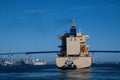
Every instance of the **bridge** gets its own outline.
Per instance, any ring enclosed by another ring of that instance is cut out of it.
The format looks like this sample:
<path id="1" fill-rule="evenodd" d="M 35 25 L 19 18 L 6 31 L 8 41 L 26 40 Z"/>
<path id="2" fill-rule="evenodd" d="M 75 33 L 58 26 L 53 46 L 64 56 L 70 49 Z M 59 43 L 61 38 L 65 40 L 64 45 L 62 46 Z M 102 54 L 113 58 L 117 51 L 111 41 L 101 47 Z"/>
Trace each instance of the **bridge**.
<path id="1" fill-rule="evenodd" d="M 37 51 L 33 52 L 13 52 L 9 53 L 11 52 L 7 53 L 0 53 L 0 55 L 8 55 L 13 54 L 11 55 L 16 54 L 28 54 L 26 55 L 31 54 L 37 54 L 50 53 L 60 53 L 60 51 Z M 120 53 L 120 51 L 114 50 L 89 50 L 90 53 Z"/>
<path id="2" fill-rule="evenodd" d="M 13 55 L 17 55 L 24 54 L 26 55 L 26 62 L 29 62 L 29 55 L 32 54 L 47 54 L 45 53 L 49 54 L 53 53 L 58 54 L 61 52 L 59 51 L 36 51 L 32 52 L 12 52 L 4 53 L 0 53 L 1 57 L 3 55 L 8 55 L 10 58 L 12 63 L 13 59 Z M 120 51 L 114 50 L 89 50 L 89 53 L 93 54 L 92 55 L 93 58 L 94 56 L 93 61 L 93 63 L 95 63 L 95 59 L 94 60 L 95 57 L 94 53 L 95 54 L 100 54 L 98 53 L 102 54 L 100 53 L 104 54 L 105 53 L 110 54 L 114 53 L 115 54 L 119 54 L 120 52 Z"/>

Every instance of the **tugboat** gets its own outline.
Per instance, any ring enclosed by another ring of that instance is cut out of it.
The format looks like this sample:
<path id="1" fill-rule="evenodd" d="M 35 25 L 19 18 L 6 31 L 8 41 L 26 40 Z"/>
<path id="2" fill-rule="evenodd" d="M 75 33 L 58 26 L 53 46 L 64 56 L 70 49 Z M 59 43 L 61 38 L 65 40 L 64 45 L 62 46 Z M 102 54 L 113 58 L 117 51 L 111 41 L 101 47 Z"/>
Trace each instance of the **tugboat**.
<path id="1" fill-rule="evenodd" d="M 73 61 L 67 60 L 65 63 L 60 69 L 65 69 L 63 70 L 71 69 L 74 70 L 72 69 L 76 69 L 76 65 L 72 62 Z"/>
<path id="2" fill-rule="evenodd" d="M 61 40 L 61 44 L 63 45 L 58 46 L 60 49 L 60 53 L 57 55 L 56 60 L 56 64 L 58 68 L 63 69 L 70 69 L 85 68 L 90 67 L 92 63 L 92 58 L 88 51 L 88 47 L 89 47 L 86 43 L 86 39 L 89 38 L 89 35 L 83 35 L 82 32 L 78 31 L 80 32 L 76 32 L 76 27 L 74 21 L 72 21 L 72 23 L 69 34 L 68 32 L 65 32 L 65 34 L 61 36 L 59 36 L 57 37 Z"/>

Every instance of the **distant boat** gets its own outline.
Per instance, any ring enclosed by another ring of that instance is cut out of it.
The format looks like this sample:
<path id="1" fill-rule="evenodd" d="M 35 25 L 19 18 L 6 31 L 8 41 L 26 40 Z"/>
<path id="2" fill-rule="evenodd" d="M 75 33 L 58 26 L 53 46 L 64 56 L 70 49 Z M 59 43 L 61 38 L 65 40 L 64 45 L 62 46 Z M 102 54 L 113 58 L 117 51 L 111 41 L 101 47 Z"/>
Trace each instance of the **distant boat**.
<path id="1" fill-rule="evenodd" d="M 69 68 L 67 69 L 82 68 L 86 68 L 91 66 L 92 62 L 92 58 L 88 51 L 88 47 L 89 47 L 86 43 L 86 39 L 89 38 L 89 35 L 84 35 L 79 31 L 80 32 L 76 32 L 76 27 L 73 21 L 70 31 L 70 33 L 66 32 L 63 36 L 59 36 L 57 37 L 61 40 L 61 44 L 63 44 L 59 46 L 60 48 L 60 54 L 57 55 L 56 60 L 56 64 L 58 68 L 62 69 L 66 69 Z"/>
<path id="2" fill-rule="evenodd" d="M 43 61 L 39 61 L 39 59 L 35 59 L 37 60 L 33 60 L 33 65 L 46 65 L 47 63 Z"/>

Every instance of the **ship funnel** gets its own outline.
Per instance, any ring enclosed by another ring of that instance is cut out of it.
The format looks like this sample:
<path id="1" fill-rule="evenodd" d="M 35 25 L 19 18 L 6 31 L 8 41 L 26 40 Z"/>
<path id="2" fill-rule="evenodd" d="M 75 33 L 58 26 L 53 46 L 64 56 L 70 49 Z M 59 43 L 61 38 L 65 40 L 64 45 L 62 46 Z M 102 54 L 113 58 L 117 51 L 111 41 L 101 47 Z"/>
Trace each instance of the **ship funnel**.
<path id="1" fill-rule="evenodd" d="M 70 31 L 70 35 L 72 36 L 76 36 L 76 29 L 74 20 L 72 20 L 72 25 Z"/>

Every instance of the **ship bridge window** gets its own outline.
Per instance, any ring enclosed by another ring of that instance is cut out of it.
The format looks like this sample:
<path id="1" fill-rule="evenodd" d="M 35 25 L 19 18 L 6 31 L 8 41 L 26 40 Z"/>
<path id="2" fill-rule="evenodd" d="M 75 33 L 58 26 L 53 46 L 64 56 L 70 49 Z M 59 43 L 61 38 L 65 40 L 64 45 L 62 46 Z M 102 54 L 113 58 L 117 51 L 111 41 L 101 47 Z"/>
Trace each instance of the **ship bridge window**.
<path id="1" fill-rule="evenodd" d="M 76 37 L 75 40 L 76 42 Z"/>
<path id="2" fill-rule="evenodd" d="M 82 40 L 81 38 L 80 41 Z"/>

